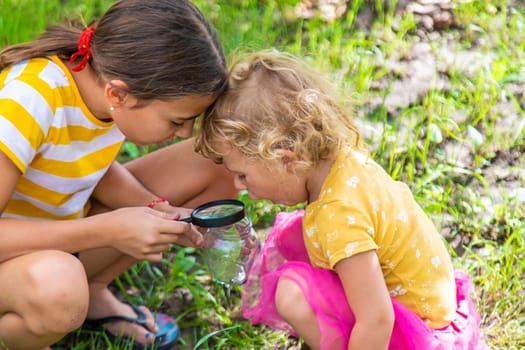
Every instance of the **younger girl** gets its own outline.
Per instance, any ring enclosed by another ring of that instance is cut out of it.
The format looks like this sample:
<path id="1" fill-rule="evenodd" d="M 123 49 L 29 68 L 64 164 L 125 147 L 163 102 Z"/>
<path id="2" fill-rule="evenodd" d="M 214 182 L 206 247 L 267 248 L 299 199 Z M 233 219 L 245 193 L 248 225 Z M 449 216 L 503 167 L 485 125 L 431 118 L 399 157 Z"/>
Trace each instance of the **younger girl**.
<path id="1" fill-rule="evenodd" d="M 214 32 L 199 10 L 187 0 L 122 0 L 114 4 L 101 18 L 96 27 L 80 28 L 69 26 L 52 27 L 35 41 L 6 48 L 0 56 L 0 350 L 45 349 L 84 323 L 103 329 L 108 337 L 123 336 L 136 348 L 144 349 L 146 344 L 155 344 L 155 349 L 171 348 L 176 341 L 178 329 L 174 319 L 162 314 L 154 315 L 146 308 L 120 302 L 107 288 L 111 281 L 139 260 L 159 261 L 172 244 L 200 245 L 203 237 L 192 225 L 174 220 L 190 210 L 169 206 L 192 207 L 210 200 L 235 197 L 236 193 L 229 173 L 194 152 L 192 140 L 178 143 L 122 166 L 115 159 L 125 138 L 139 145 L 162 143 L 176 138 L 191 136 L 194 119 L 214 101 L 225 85 L 227 73 L 223 52 Z"/>
<path id="2" fill-rule="evenodd" d="M 204 155 L 223 165 L 235 175 L 236 188 L 247 190 L 254 199 L 269 199 L 276 203 L 291 205 L 307 202 L 306 211 L 279 215 L 260 255 L 252 268 L 244 293 L 244 315 L 254 323 L 259 322 L 299 335 L 313 349 L 400 349 L 404 350 L 441 349 L 472 349 L 483 346 L 479 338 L 479 317 L 469 296 L 471 282 L 468 275 L 454 270 L 445 245 L 432 223 L 415 201 L 408 187 L 392 179 L 360 146 L 359 133 L 351 118 L 319 76 L 288 55 L 262 52 L 238 62 L 231 69 L 228 89 L 205 115 L 195 148 Z"/>

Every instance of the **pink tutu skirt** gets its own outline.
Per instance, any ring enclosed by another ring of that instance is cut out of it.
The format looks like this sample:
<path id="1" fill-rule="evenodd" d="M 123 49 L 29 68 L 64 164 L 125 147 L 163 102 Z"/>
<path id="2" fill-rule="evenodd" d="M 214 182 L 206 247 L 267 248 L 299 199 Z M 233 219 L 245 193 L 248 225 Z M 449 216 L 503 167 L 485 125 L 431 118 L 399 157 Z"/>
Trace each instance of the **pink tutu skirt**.
<path id="1" fill-rule="evenodd" d="M 242 304 L 244 317 L 250 320 L 252 324 L 261 323 L 278 330 L 282 330 L 297 336 L 291 326 L 280 317 L 275 306 L 274 299 L 278 278 L 285 277 L 292 280 L 302 289 L 307 301 L 317 316 L 320 329 L 322 334 L 321 349 L 325 350 L 346 349 L 352 328 L 355 322 L 353 314 L 347 303 L 343 288 L 336 273 L 330 270 L 313 267 L 310 263 L 305 249 L 302 231 L 302 218 L 304 211 L 298 210 L 290 213 L 284 212 L 278 214 L 273 227 L 266 240 L 263 248 L 250 270 L 243 292 Z M 480 337 L 480 317 L 470 297 L 473 285 L 469 275 L 457 269 L 455 273 L 457 289 L 457 306 L 456 317 L 449 326 L 439 329 L 432 329 L 418 316 L 392 298 L 395 315 L 395 322 L 389 349 L 414 350 L 488 349 Z"/>

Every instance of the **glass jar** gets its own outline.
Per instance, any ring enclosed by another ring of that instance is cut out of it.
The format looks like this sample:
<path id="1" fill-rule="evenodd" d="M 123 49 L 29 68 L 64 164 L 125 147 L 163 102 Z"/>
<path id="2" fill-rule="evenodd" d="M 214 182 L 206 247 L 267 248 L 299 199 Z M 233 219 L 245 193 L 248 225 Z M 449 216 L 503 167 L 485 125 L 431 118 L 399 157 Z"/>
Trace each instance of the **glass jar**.
<path id="1" fill-rule="evenodd" d="M 244 203 L 238 200 L 227 199 L 209 202 L 202 205 L 193 210 L 191 217 L 180 220 L 190 222 L 207 230 L 204 234 L 204 241 L 203 248 L 205 261 L 212 276 L 218 282 L 228 286 L 232 284 L 241 284 L 245 282 L 250 268 L 260 249 L 260 245 L 250 219 L 246 214 Z"/>
<path id="2" fill-rule="evenodd" d="M 218 227 L 209 228 L 204 235 L 204 243 L 203 247 L 205 260 L 212 277 L 221 284 L 229 285 L 236 284 L 243 284 L 246 280 L 248 272 L 260 248 L 260 244 L 257 239 L 256 233 L 252 227 L 251 221 L 246 215 L 242 219 L 232 224 Z"/>

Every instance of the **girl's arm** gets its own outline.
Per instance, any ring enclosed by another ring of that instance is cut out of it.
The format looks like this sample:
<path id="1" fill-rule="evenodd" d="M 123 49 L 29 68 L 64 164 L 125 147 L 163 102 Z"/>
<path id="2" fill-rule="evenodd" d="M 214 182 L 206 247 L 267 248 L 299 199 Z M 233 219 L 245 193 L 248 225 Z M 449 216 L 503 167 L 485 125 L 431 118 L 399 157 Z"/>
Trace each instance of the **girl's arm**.
<path id="1" fill-rule="evenodd" d="M 87 248 L 82 240 L 78 240 L 83 236 L 81 230 L 89 229 L 87 225 L 81 229 L 76 227 L 75 223 L 68 221 L 57 222 L 49 220 L 29 220 L 0 218 L 0 262 L 37 250 L 50 249 L 59 249 L 72 252 Z M 0 214 L 4 211 L 10 199 L 21 176 L 21 172 L 9 158 L 4 153 L 0 151 L 0 169 L 2 181 L 0 183 Z M 97 237 L 93 237 L 93 242 L 98 241 Z M 101 240 L 98 244 L 105 244 Z"/>
<path id="2" fill-rule="evenodd" d="M 137 207 L 131 207 L 108 212 L 81 219 L 63 220 L 31 220 L 0 218 L 0 263 L 9 259 L 32 252 L 43 250 L 59 250 L 73 253 L 95 248 L 112 247 L 138 260 L 161 261 L 162 253 L 170 249 L 171 244 L 191 246 L 198 246 L 202 244 L 202 234 L 191 224 L 174 220 L 172 214 L 163 213 L 149 208 Z"/>
<path id="3" fill-rule="evenodd" d="M 111 166 L 95 188 L 93 195 L 98 201 L 107 207 L 113 209 L 132 206 L 146 206 L 157 197 L 157 196 L 147 189 L 121 164 L 115 161 Z"/>
<path id="4" fill-rule="evenodd" d="M 341 279 L 349 305 L 355 316 L 356 322 L 351 334 L 348 345 L 348 350 L 363 349 L 387 350 L 394 323 L 394 314 L 392 304 L 384 279 L 377 255 L 375 251 L 367 251 L 345 259 L 336 264 L 335 269 Z"/>
<path id="5" fill-rule="evenodd" d="M 97 185 L 94 191 L 93 196 L 103 207 L 113 209 L 135 206 L 146 206 L 159 197 L 144 186 L 126 167 L 115 161 Z M 190 216 L 192 209 L 171 206 L 168 202 L 161 202 L 155 202 L 153 208 L 168 213 L 175 214 L 174 219 Z M 103 212 L 108 209 L 98 210 L 90 212 L 92 213 Z"/>
<path id="6" fill-rule="evenodd" d="M 15 189 L 21 175 L 20 171 L 10 159 L 6 156 L 4 152 L 0 151 L 0 211 L 0 215 L 6 207 L 8 202 L 12 195 Z"/>
<path id="7" fill-rule="evenodd" d="M 113 247 L 135 258 L 159 261 L 162 257 L 162 252 L 168 250 L 171 244 L 192 245 L 201 245 L 203 236 L 190 224 L 173 220 L 175 215 L 163 213 L 143 207 L 121 209 L 82 219 L 66 220 L 29 220 L 4 218 L 0 217 L 0 262 L 4 261 L 17 256 L 40 250 L 53 249 L 71 252 L 77 252 L 93 248 L 106 247 Z M 0 214 L 4 210 L 14 191 L 21 174 L 17 166 L 0 150 Z"/>

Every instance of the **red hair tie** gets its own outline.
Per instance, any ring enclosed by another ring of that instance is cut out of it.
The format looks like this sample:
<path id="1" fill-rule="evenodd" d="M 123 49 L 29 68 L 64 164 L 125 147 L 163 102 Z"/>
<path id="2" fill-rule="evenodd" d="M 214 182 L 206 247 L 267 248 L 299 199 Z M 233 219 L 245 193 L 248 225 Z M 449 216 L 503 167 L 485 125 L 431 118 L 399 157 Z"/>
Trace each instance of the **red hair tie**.
<path id="1" fill-rule="evenodd" d="M 83 70 L 91 57 L 91 52 L 90 43 L 92 36 L 94 32 L 94 27 L 90 27 L 82 31 L 79 38 L 78 45 L 78 51 L 70 57 L 70 63 L 72 66 L 78 57 L 83 56 L 83 57 L 79 64 L 71 68 L 75 73 Z"/>

